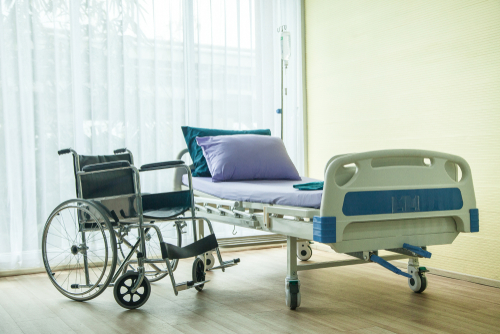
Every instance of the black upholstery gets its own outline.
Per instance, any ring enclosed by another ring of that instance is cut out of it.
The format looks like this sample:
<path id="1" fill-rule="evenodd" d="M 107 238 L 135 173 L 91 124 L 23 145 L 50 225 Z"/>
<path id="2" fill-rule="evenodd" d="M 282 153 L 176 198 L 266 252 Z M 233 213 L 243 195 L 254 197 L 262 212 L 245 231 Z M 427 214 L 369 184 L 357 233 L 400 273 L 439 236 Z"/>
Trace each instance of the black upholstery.
<path id="1" fill-rule="evenodd" d="M 184 161 L 180 160 L 172 160 L 174 161 L 169 161 L 161 162 L 146 164 L 142 166 L 141 165 L 140 171 L 147 171 L 151 170 L 160 169 L 164 167 L 174 166 L 184 164 Z"/>
<path id="2" fill-rule="evenodd" d="M 132 170 L 120 170 L 120 171 L 83 175 L 81 176 L 82 190 L 82 197 L 85 199 L 89 199 L 116 196 L 130 194 L 134 194 L 134 187 L 133 174 Z M 95 156 L 90 156 L 80 155 L 79 157 L 80 171 L 84 169 L 86 166 L 105 163 L 123 161 L 131 163 L 130 155 L 127 152 L 126 154 Z"/>
<path id="3" fill-rule="evenodd" d="M 131 169 L 81 175 L 82 193 L 84 199 L 95 199 L 99 198 L 135 194 L 133 171 Z M 144 217 L 152 219 L 167 219 L 172 218 L 184 213 L 191 208 L 191 195 L 190 191 L 180 191 L 175 192 L 152 194 L 142 194 L 143 213 Z M 80 170 L 87 172 L 126 167 L 131 166 L 131 158 L 129 153 L 100 156 L 79 156 Z M 184 164 L 182 160 L 171 161 L 149 164 L 142 166 L 142 169 L 151 170 L 157 169 L 163 166 L 170 166 Z"/>
<path id="4" fill-rule="evenodd" d="M 214 234 L 211 234 L 206 237 L 184 247 L 180 247 L 170 244 L 164 242 L 160 244 L 162 253 L 162 259 L 182 259 L 196 256 L 202 254 L 206 252 L 214 249 L 218 247 L 218 243 L 216 238 Z"/>
<path id="5" fill-rule="evenodd" d="M 82 169 L 85 172 L 101 171 L 106 170 L 120 168 L 126 167 L 130 167 L 130 163 L 127 161 L 121 160 L 123 161 L 110 162 L 94 164 L 84 166 Z"/>
<path id="6" fill-rule="evenodd" d="M 119 161 L 128 161 L 131 165 L 132 163 L 129 153 L 124 153 L 126 154 L 107 155 L 87 156 L 83 155 L 79 155 L 80 170 L 83 170 L 83 167 L 93 164 L 110 162 Z"/>
<path id="7" fill-rule="evenodd" d="M 175 192 L 152 194 L 145 194 L 142 196 L 143 212 L 144 216 L 148 218 L 166 219 L 178 216 L 191 208 L 191 196 L 190 191 L 179 191 Z"/>
<path id="8" fill-rule="evenodd" d="M 145 218 L 156 219 L 167 219 L 175 217 L 180 215 L 189 210 L 189 206 L 188 208 L 184 207 L 172 207 L 170 208 L 162 208 L 158 210 L 147 211 L 143 211 L 144 215 Z"/>

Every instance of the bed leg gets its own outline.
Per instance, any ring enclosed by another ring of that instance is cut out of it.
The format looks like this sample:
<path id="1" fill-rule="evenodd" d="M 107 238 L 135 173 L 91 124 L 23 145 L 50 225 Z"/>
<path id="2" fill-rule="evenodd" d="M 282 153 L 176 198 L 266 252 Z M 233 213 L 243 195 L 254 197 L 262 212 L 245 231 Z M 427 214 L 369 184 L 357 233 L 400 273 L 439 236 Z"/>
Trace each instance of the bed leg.
<path id="1" fill-rule="evenodd" d="M 296 258 L 297 251 L 297 238 L 288 236 L 287 239 L 287 279 L 291 279 L 294 280 L 298 279 L 297 270 L 297 256 Z"/>
<path id="2" fill-rule="evenodd" d="M 285 280 L 286 304 L 290 309 L 294 310 L 299 307 L 301 302 L 300 287 L 300 280 L 298 279 L 297 266 L 297 238 L 288 236 L 287 239 L 287 276 Z"/>

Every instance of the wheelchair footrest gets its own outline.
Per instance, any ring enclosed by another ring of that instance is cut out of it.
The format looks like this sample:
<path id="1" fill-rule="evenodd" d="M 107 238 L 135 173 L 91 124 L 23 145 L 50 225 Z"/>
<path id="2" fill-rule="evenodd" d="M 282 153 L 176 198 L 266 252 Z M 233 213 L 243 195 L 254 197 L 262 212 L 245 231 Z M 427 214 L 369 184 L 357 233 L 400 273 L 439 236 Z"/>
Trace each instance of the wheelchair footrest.
<path id="1" fill-rule="evenodd" d="M 211 267 L 213 268 L 207 269 L 207 271 L 211 271 L 215 270 L 220 269 L 231 267 L 237 265 L 240 261 L 240 259 L 239 258 L 223 262 L 222 265 Z"/>
<path id="2" fill-rule="evenodd" d="M 218 247 L 217 239 L 213 233 L 191 244 L 184 247 L 180 247 L 170 244 L 163 242 L 160 245 L 163 259 L 181 259 L 193 257 L 204 253 L 214 249 Z"/>
<path id="3" fill-rule="evenodd" d="M 185 290 L 210 282 L 210 280 L 206 280 L 204 281 L 198 282 L 190 281 L 178 283 L 177 282 L 176 287 L 177 291 L 181 291 Z"/>
<path id="4" fill-rule="evenodd" d="M 70 285 L 71 289 L 91 288 L 95 285 L 90 284 L 88 285 L 76 284 L 72 284 Z M 114 285 L 114 283 L 110 283 L 106 286 L 113 287 Z M 100 288 L 104 286 L 104 284 L 98 284 L 97 287 Z"/>

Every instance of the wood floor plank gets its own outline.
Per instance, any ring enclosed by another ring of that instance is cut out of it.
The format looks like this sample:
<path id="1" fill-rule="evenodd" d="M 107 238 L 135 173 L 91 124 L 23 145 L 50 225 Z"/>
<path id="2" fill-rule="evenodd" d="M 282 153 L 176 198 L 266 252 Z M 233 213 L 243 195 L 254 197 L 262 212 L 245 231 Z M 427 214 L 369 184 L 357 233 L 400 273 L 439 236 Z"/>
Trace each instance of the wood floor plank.
<path id="1" fill-rule="evenodd" d="M 16 334 L 23 333 L 19 326 L 16 323 L 0 304 L 0 333 L 11 333 Z"/>
<path id="2" fill-rule="evenodd" d="M 75 334 L 75 332 L 63 321 L 59 318 L 49 318 L 45 319 L 39 319 L 24 321 L 19 322 L 18 324 L 21 329 L 24 333 L 41 334 Z"/>
<path id="3" fill-rule="evenodd" d="M 0 304 L 16 323 L 23 321 L 35 320 L 51 318 L 55 318 L 58 316 L 50 310 L 46 305 L 46 304 L 33 297 L 33 295 L 20 284 L 17 281 L 17 277 L 7 277 L 0 279 L 3 281 L 1 286 L 2 296 L 0 299 Z"/>
<path id="4" fill-rule="evenodd" d="M 111 287 L 96 299 L 82 303 L 68 300 L 54 288 L 45 274 L 30 275 L 0 278 L 0 333 L 199 333 L 357 333 L 361 334 L 370 333 L 498 333 L 500 326 L 500 289 L 428 274 L 429 287 L 423 294 L 415 294 L 409 289 L 406 278 L 395 275 L 375 264 L 368 264 L 339 268 L 330 268 L 300 272 L 302 304 L 296 311 L 289 310 L 285 305 L 286 248 L 272 248 L 223 253 L 224 259 L 241 257 L 241 264 L 226 270 L 206 273 L 210 281 L 201 293 L 191 289 L 175 296 L 168 278 L 152 284 L 152 293 L 147 303 L 139 310 L 125 310 L 115 303 Z M 177 281 L 191 280 L 192 259 L 181 260 L 175 275 Z M 315 250 L 311 262 L 328 261 L 347 258 L 342 255 Z"/>

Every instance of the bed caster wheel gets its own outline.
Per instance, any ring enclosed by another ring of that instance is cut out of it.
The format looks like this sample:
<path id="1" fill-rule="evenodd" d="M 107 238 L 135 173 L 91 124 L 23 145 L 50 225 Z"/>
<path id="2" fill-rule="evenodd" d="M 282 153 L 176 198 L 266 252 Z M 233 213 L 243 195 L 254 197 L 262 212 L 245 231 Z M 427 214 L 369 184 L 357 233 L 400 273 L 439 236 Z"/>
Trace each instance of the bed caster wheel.
<path id="1" fill-rule="evenodd" d="M 420 268 L 416 268 L 409 266 L 408 267 L 408 273 L 413 277 L 408 279 L 408 284 L 411 290 L 416 293 L 422 293 L 427 287 L 427 279 L 425 275 L 425 271 L 420 271 Z"/>
<path id="2" fill-rule="evenodd" d="M 286 305 L 292 310 L 294 310 L 301 305 L 301 295 L 299 290 L 300 288 L 300 281 L 298 280 L 288 280 L 290 281 L 286 281 Z"/>
<path id="3" fill-rule="evenodd" d="M 205 273 L 203 261 L 200 257 L 196 257 L 193 263 L 192 274 L 193 282 L 195 283 L 205 281 Z M 204 284 L 199 285 L 195 286 L 196 291 L 202 291 L 204 286 Z"/>
<path id="4" fill-rule="evenodd" d="M 211 269 L 214 265 L 215 263 L 215 259 L 213 254 L 211 253 L 213 252 L 207 252 L 205 253 L 206 261 L 206 270 L 207 270 Z M 200 255 L 199 257 L 202 261 L 203 259 L 203 255 Z"/>
<path id="5" fill-rule="evenodd" d="M 307 261 L 311 258 L 312 254 L 312 250 L 309 244 L 310 243 L 305 242 L 303 243 L 298 243 L 297 252 L 297 258 L 302 261 Z"/>
<path id="6" fill-rule="evenodd" d="M 114 297 L 117 303 L 121 306 L 128 309 L 135 309 L 140 307 L 146 303 L 149 298 L 151 291 L 151 286 L 149 281 L 145 276 L 138 290 L 134 294 L 130 291 L 139 277 L 139 273 L 130 271 L 118 278 L 114 286 Z"/>

